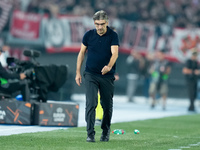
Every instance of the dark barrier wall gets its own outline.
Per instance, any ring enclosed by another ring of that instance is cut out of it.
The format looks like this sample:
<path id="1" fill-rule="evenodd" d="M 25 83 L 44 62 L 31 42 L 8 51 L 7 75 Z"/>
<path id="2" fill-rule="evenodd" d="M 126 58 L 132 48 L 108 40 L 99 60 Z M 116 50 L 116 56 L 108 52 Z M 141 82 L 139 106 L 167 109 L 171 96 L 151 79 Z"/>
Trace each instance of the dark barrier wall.
<path id="1" fill-rule="evenodd" d="M 0 123 L 11 124 L 27 125 L 31 125 L 31 118 L 32 112 L 31 105 L 32 107 L 31 103 L 24 102 L 20 102 L 16 101 L 14 102 L 0 101 Z"/>
<path id="2" fill-rule="evenodd" d="M 77 104 L 73 104 L 67 103 L 69 104 L 63 103 L 64 104 L 52 103 L 34 103 L 34 123 L 35 125 L 50 126 L 70 126 L 77 127 L 78 125 L 78 119 L 79 105 Z"/>
<path id="3" fill-rule="evenodd" d="M 78 53 L 67 53 L 47 54 L 43 53 L 37 60 L 42 64 L 53 64 L 51 63 L 58 64 L 67 64 L 69 65 L 70 75 L 69 73 L 69 78 L 64 86 L 59 92 L 63 95 L 64 95 L 63 100 L 66 97 L 70 98 L 69 97 L 70 93 L 83 93 L 85 92 L 84 85 L 84 80 L 83 78 L 83 83 L 81 87 L 78 87 L 75 82 L 75 78 L 76 62 Z M 185 80 L 183 75 L 182 72 L 182 64 L 178 63 L 173 63 L 172 68 L 172 70 L 169 81 L 169 97 L 178 98 L 183 98 L 187 97 L 187 92 L 185 84 Z M 126 88 L 127 82 L 126 75 L 128 71 L 128 68 L 126 63 L 126 59 L 128 55 L 120 53 L 117 62 L 117 72 L 119 73 L 120 79 L 120 80 L 115 82 L 115 94 L 119 95 L 123 95 L 126 94 Z M 136 91 L 136 95 L 141 95 L 143 94 L 142 89 L 142 83 L 141 81 Z M 57 95 L 56 94 L 53 98 L 59 100 Z M 85 60 L 83 64 L 82 70 L 84 70 L 85 62 Z"/>
<path id="4" fill-rule="evenodd" d="M 64 102 L 66 103 L 60 102 L 56 102 L 40 103 L 38 102 L 30 103 L 19 101 L 9 101 L 3 100 L 1 101 L 0 102 L 0 124 L 10 124 L 27 125 L 31 125 L 52 126 L 67 126 L 76 127 L 78 126 L 78 122 L 79 106 L 78 104 L 70 102 Z"/>

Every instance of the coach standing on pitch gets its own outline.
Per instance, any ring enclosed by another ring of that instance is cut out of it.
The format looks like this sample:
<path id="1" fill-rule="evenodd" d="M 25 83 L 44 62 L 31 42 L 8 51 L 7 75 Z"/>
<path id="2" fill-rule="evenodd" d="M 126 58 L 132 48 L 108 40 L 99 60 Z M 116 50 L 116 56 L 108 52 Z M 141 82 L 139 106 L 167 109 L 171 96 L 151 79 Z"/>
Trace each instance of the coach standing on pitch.
<path id="1" fill-rule="evenodd" d="M 102 10 L 95 13 L 93 17 L 94 22 L 96 29 L 91 30 L 87 31 L 83 37 L 80 51 L 78 55 L 77 62 L 76 76 L 75 80 L 79 87 L 82 82 L 81 67 L 87 50 L 87 58 L 86 65 L 84 73 L 86 92 L 86 111 L 87 133 L 87 142 L 95 142 L 95 132 L 94 128 L 95 122 L 95 109 L 97 105 L 98 99 L 98 89 L 100 93 L 101 101 L 104 114 L 101 126 L 102 130 L 102 134 L 100 140 L 101 141 L 109 141 L 111 120 L 112 116 L 113 106 L 114 80 L 114 76 L 116 65 L 115 63 L 118 57 L 118 52 L 119 42 L 117 33 L 112 30 L 108 27 L 108 17 L 105 11 Z"/>

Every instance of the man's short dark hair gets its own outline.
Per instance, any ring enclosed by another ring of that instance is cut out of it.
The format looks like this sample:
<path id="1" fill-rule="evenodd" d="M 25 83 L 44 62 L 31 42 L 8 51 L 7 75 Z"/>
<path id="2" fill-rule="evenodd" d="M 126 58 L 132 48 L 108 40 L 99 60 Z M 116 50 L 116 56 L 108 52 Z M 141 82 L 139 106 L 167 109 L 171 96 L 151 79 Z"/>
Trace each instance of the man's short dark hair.
<path id="1" fill-rule="evenodd" d="M 166 53 L 168 51 L 164 48 L 159 50 L 161 53 Z"/>
<path id="2" fill-rule="evenodd" d="M 4 52 L 1 46 L 0 48 L 0 52 Z"/>
<path id="3" fill-rule="evenodd" d="M 192 51 L 192 55 L 193 55 L 197 56 L 198 54 L 198 52 L 196 48 L 194 48 L 190 51 Z"/>
<path id="4" fill-rule="evenodd" d="M 106 12 L 102 10 L 99 10 L 101 11 L 97 11 L 93 16 L 93 20 L 95 21 L 96 20 L 103 20 L 108 21 L 108 16 Z"/>

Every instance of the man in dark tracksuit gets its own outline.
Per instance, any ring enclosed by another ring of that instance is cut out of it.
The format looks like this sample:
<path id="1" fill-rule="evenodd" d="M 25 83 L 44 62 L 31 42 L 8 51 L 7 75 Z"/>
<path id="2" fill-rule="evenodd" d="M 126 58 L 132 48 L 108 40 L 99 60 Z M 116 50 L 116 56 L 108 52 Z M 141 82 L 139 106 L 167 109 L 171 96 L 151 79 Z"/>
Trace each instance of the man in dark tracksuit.
<path id="1" fill-rule="evenodd" d="M 104 113 L 102 122 L 101 127 L 103 131 L 101 136 L 100 141 L 109 141 L 110 129 L 111 121 L 113 106 L 114 80 L 114 76 L 116 65 L 115 63 L 118 57 L 118 50 L 119 42 L 117 33 L 108 27 L 108 17 L 105 11 L 102 10 L 95 13 L 93 17 L 94 22 L 96 29 L 91 30 L 85 33 L 82 42 L 81 49 L 78 55 L 77 62 L 76 76 L 75 80 L 79 87 L 82 81 L 81 72 L 82 61 L 83 62 L 86 51 L 87 51 L 87 58 L 85 70 L 84 74 L 86 91 L 86 111 L 87 133 L 87 142 L 95 142 L 95 133 L 94 129 L 95 121 L 95 109 L 97 105 L 98 99 L 98 91 L 99 89 L 101 99 L 101 103 Z"/>
<path id="2" fill-rule="evenodd" d="M 21 91 L 22 97 L 23 95 L 23 100 L 25 101 L 29 101 L 30 99 L 30 92 L 27 80 L 25 80 L 26 76 L 24 73 L 20 73 L 20 74 L 8 72 L 2 65 L 0 61 L 0 91 L 9 93 L 11 94 L 18 91 Z M 1 48 L 0 51 L 0 56 L 2 52 L 4 52 Z M 18 80 L 13 80 L 16 79 Z"/>
<path id="3" fill-rule="evenodd" d="M 192 53 L 192 54 L 191 58 L 187 60 L 185 65 L 183 69 L 183 72 L 186 76 L 187 85 L 188 91 L 190 102 L 190 104 L 188 110 L 191 111 L 195 111 L 195 108 L 194 103 L 197 96 L 197 87 L 198 77 L 200 73 L 199 68 L 200 70 L 200 67 L 197 61 L 198 52 L 194 49 Z"/>

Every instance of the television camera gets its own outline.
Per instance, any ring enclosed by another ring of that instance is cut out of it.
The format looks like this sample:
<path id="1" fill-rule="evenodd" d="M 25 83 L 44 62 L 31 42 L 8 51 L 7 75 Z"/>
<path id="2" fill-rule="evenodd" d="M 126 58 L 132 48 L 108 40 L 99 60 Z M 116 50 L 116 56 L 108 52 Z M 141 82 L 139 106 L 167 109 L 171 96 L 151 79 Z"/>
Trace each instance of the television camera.
<path id="1" fill-rule="evenodd" d="M 62 65 L 58 66 L 53 64 L 44 66 L 45 65 L 40 65 L 36 60 L 36 58 L 40 57 L 41 54 L 40 51 L 27 49 L 23 51 L 23 55 L 30 58 L 30 60 L 23 61 L 12 57 L 7 58 L 7 62 L 9 70 L 18 73 L 24 72 L 25 73 L 29 83 L 30 91 L 31 94 L 30 99 L 31 100 L 46 102 L 47 99 L 47 95 L 49 91 L 57 92 L 62 85 L 64 84 L 67 79 L 68 72 L 68 68 L 67 65 Z"/>
<path id="2" fill-rule="evenodd" d="M 31 72 L 32 70 L 33 72 L 33 68 L 40 65 L 36 60 L 36 58 L 40 56 L 40 52 L 35 50 L 24 50 L 23 53 L 23 55 L 30 58 L 30 60 L 28 61 L 24 61 L 17 59 L 13 57 L 8 57 L 7 59 L 8 69 L 14 72 L 19 73 L 24 72 L 28 78 L 29 76 L 30 78 Z"/>

